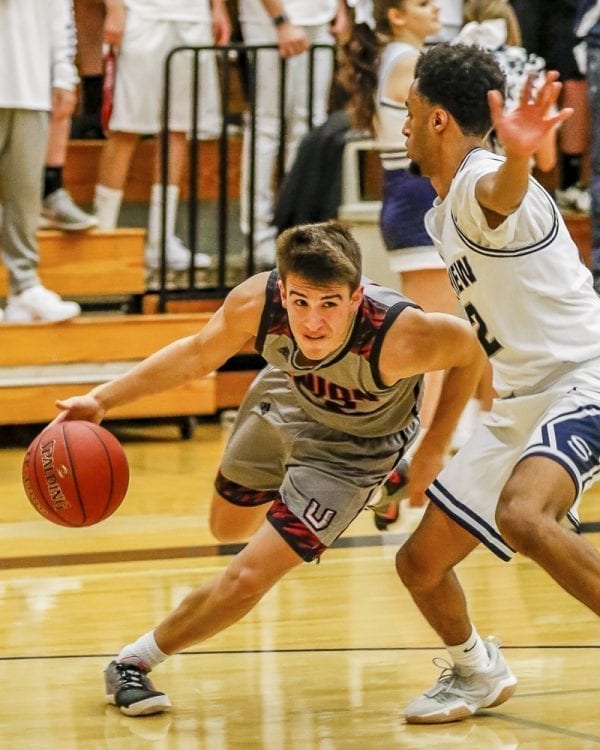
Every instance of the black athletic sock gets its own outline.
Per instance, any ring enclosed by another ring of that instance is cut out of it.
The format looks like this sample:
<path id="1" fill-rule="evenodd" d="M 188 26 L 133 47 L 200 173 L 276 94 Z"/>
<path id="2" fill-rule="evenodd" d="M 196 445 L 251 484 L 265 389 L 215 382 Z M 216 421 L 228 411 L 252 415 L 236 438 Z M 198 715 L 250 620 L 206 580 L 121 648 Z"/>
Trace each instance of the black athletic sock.
<path id="1" fill-rule="evenodd" d="M 95 115 L 100 113 L 102 104 L 103 80 L 103 75 L 89 75 L 83 77 L 81 82 L 82 94 L 82 102 L 83 114 L 88 115 Z"/>
<path id="2" fill-rule="evenodd" d="M 561 177 L 560 181 L 562 190 L 564 190 L 578 182 L 580 178 L 582 159 L 582 154 L 561 154 Z"/>
<path id="3" fill-rule="evenodd" d="M 63 183 L 62 176 L 63 166 L 45 166 L 44 175 L 44 187 L 43 198 L 45 198 L 49 195 L 62 187 Z"/>

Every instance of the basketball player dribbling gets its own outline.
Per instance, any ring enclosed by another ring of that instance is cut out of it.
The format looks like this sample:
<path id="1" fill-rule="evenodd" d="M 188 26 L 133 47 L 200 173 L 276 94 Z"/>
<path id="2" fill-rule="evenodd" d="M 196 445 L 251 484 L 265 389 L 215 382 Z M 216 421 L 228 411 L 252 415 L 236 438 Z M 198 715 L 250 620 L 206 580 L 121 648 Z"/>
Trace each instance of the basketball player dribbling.
<path id="1" fill-rule="evenodd" d="M 121 649 L 105 671 L 106 699 L 131 716 L 156 713 L 170 707 L 168 696 L 153 687 L 147 672 L 170 656 L 227 628 L 249 612 L 280 578 L 298 565 L 318 558 L 362 510 L 419 431 L 418 409 L 424 372 L 448 368 L 436 426 L 427 433 L 437 450 L 426 470 L 428 483 L 439 469 L 459 415 L 479 377 L 485 359 L 470 325 L 454 316 L 423 312 L 400 294 L 361 279 L 361 252 L 348 229 L 335 222 L 290 228 L 277 239 L 277 270 L 253 276 L 236 287 L 200 333 L 174 342 L 118 378 L 93 389 L 89 394 L 57 402 L 68 418 L 98 422 L 113 407 L 208 374 L 252 341 L 268 363 L 244 399 L 221 463 L 210 513 L 210 529 L 221 542 L 250 540 L 218 576 L 191 593 L 157 627 Z"/>
<path id="2" fill-rule="evenodd" d="M 452 284 L 492 364 L 498 397 L 488 418 L 427 489 L 430 502 L 422 522 L 397 555 L 397 571 L 423 614 L 445 644 L 454 664 L 431 690 L 411 702 L 405 711 L 407 722 L 437 723 L 466 718 L 478 709 L 500 704 L 514 691 L 514 680 L 497 658 L 497 650 L 479 637 L 468 616 L 464 595 L 453 568 L 481 542 L 504 561 L 518 551 L 537 562 L 559 585 L 595 613 L 600 615 L 600 553 L 591 543 L 560 524 L 566 516 L 577 528 L 580 495 L 600 476 L 600 300 L 592 287 L 592 279 L 550 195 L 529 175 L 530 160 L 546 133 L 572 114 L 569 109 L 555 110 L 560 88 L 555 71 L 547 74 L 544 86 L 534 95 L 530 81 L 524 90 L 518 109 L 503 113 L 504 77 L 491 55 L 476 47 L 439 45 L 420 56 L 407 102 L 409 114 L 404 127 L 409 157 L 424 176 L 429 177 L 438 197 L 426 217 L 426 226 L 446 264 Z M 485 148 L 485 137 L 493 125 L 507 157 L 499 157 Z M 417 449 L 410 471 L 428 457 Z"/>

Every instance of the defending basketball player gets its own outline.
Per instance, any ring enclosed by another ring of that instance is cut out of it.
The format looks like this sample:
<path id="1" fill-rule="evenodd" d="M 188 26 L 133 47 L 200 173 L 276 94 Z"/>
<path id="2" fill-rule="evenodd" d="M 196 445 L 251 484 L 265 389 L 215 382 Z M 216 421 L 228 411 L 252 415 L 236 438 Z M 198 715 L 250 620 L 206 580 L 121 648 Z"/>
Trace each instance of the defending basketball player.
<path id="1" fill-rule="evenodd" d="M 592 279 L 551 197 L 529 174 L 530 160 L 544 136 L 572 113 L 567 109 L 555 111 L 561 86 L 551 72 L 537 95 L 526 85 L 518 109 L 503 113 L 504 77 L 491 55 L 475 47 L 438 45 L 420 57 L 407 102 L 409 113 L 404 129 L 409 156 L 434 187 L 439 197 L 425 219 L 427 228 L 447 266 L 452 284 L 493 366 L 495 389 L 499 395 L 488 418 L 428 488 L 430 503 L 422 522 L 397 556 L 397 570 L 424 616 L 442 639 L 454 663 L 433 688 L 407 706 L 406 717 L 410 723 L 437 723 L 465 718 L 480 708 L 499 704 L 513 688 L 511 678 L 489 643 L 483 643 L 469 619 L 464 596 L 453 567 L 482 542 L 501 559 L 509 560 L 517 550 L 537 562 L 562 588 L 600 615 L 600 554 L 586 539 L 561 525 L 566 516 L 577 529 L 580 496 L 600 475 L 600 300 L 592 288 Z M 492 124 L 506 152 L 506 159 L 487 151 L 484 140 Z M 412 469 L 429 460 L 426 451 L 417 450 Z"/>
<path id="2" fill-rule="evenodd" d="M 361 280 L 361 252 L 348 230 L 336 222 L 291 228 L 278 239 L 278 270 L 253 276 L 235 288 L 200 333 L 174 342 L 117 379 L 93 389 L 89 394 L 57 402 L 68 418 L 99 422 L 111 408 L 209 374 L 251 341 L 268 363 L 243 401 L 220 467 L 210 514 L 211 530 L 224 543 L 251 539 L 220 575 L 194 591 L 154 629 L 123 648 L 106 670 L 106 695 L 126 714 L 136 716 L 164 710 L 170 705 L 167 696 L 153 688 L 146 674 L 166 658 L 221 631 L 244 616 L 282 576 L 302 562 L 317 559 L 359 514 L 418 432 L 418 412 L 423 372 L 449 368 L 435 430 L 439 450 L 428 469 L 431 480 L 440 466 L 456 421 L 479 376 L 484 357 L 469 324 L 453 316 L 425 313 L 396 292 Z"/>

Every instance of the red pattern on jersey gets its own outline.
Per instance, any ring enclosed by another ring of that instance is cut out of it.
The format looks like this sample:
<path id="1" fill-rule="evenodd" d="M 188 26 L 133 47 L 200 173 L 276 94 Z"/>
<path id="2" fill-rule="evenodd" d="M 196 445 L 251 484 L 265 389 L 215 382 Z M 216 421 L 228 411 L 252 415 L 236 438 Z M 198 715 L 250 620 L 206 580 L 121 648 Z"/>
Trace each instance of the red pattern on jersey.
<path id="1" fill-rule="evenodd" d="M 292 339 L 293 337 L 288 319 L 287 310 L 283 307 L 281 293 L 278 285 L 274 284 L 270 291 L 272 295 L 267 304 L 268 306 L 270 319 L 269 321 L 268 334 L 273 335 L 284 335 Z"/>
<path id="2" fill-rule="evenodd" d="M 371 298 L 364 296 L 359 310 L 357 311 L 358 321 L 352 343 L 351 351 L 363 357 L 368 360 L 370 356 L 372 348 L 375 342 L 375 337 L 377 332 L 383 323 L 389 307 Z"/>

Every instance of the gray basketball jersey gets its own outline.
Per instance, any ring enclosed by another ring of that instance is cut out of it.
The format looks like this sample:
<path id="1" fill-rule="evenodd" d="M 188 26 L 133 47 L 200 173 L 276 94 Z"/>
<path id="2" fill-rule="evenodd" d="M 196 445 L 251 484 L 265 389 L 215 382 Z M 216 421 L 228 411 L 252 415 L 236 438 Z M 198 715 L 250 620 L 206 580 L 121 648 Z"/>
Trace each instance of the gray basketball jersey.
<path id="1" fill-rule="evenodd" d="M 504 158 L 479 147 L 467 154 L 455 176 L 448 194 L 443 201 L 438 198 L 426 216 L 426 227 L 447 267 L 451 283 L 493 365 L 495 387 L 500 396 L 526 393 L 543 387 L 580 363 L 600 357 L 600 299 L 594 291 L 591 275 L 580 259 L 579 252 L 550 196 L 532 177 L 522 205 L 497 228 L 490 229 L 474 194 L 477 181 L 485 174 L 497 170 Z"/>
<path id="2" fill-rule="evenodd" d="M 422 375 L 417 375 L 401 380 L 389 388 L 383 383 L 379 371 L 379 357 L 385 333 L 403 310 L 416 305 L 398 293 L 365 280 L 364 296 L 344 344 L 326 359 L 312 366 L 301 366 L 296 362 L 299 351 L 290 328 L 287 313 L 282 304 L 277 282 L 280 277 L 275 269 L 269 277 L 266 290 L 266 301 L 256 342 L 257 351 L 271 364 L 288 375 L 290 387 L 304 411 L 316 421 L 334 429 L 360 437 L 378 437 L 399 432 L 417 417 L 422 388 Z"/>

